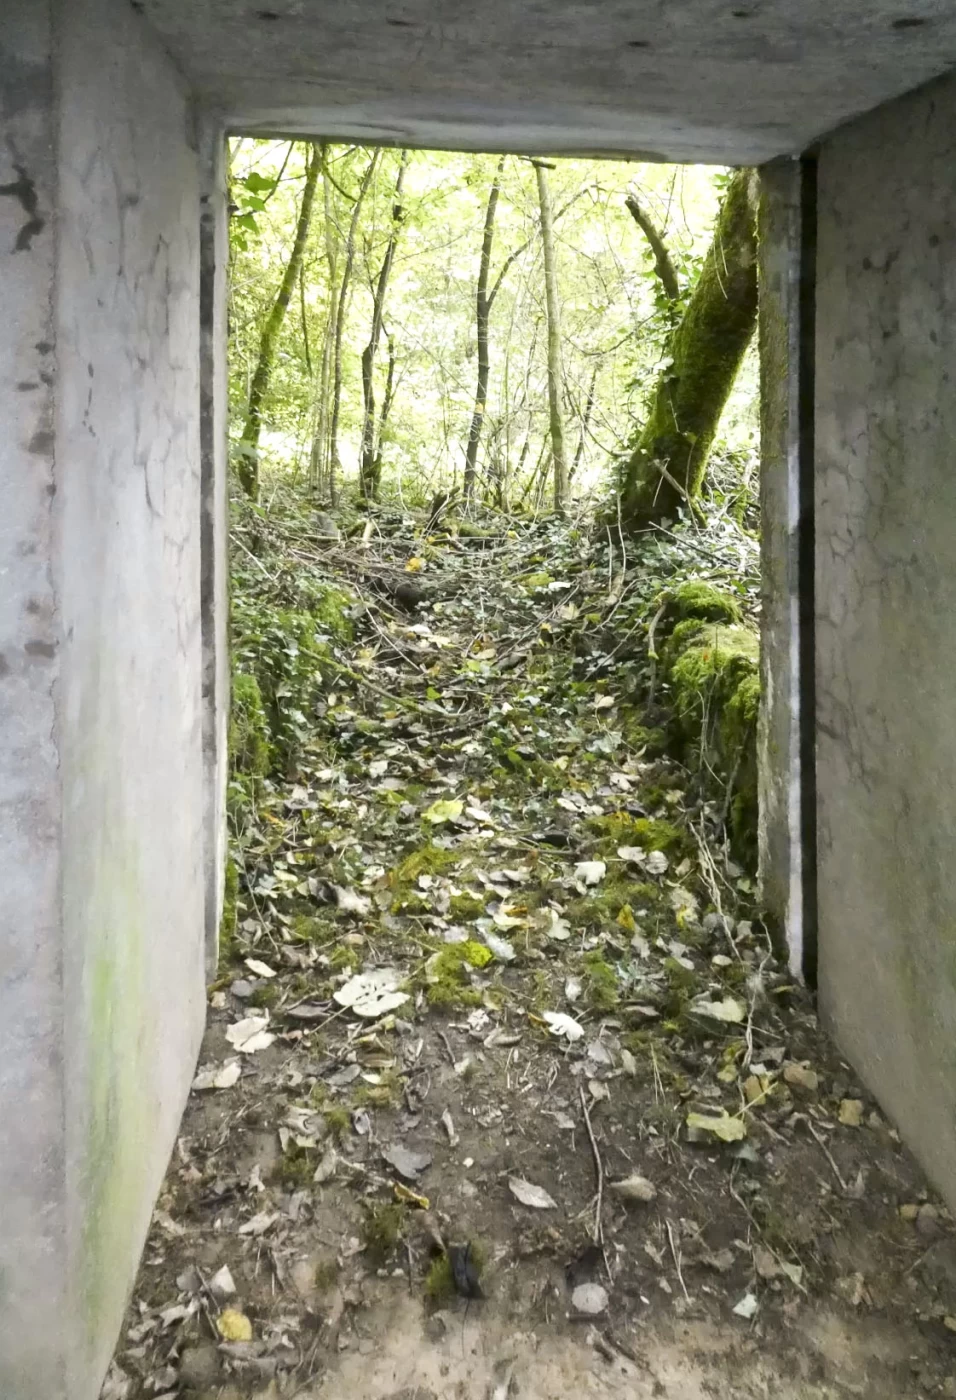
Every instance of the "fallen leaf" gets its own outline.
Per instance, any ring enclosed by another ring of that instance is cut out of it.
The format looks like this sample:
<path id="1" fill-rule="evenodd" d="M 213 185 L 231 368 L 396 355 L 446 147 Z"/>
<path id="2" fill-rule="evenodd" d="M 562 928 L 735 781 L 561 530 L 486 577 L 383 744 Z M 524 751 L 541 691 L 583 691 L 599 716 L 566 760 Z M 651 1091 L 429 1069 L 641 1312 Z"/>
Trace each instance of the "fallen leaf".
<path id="1" fill-rule="evenodd" d="M 652 851 L 646 856 L 645 867 L 648 872 L 653 875 L 662 875 L 667 871 L 669 864 L 667 856 L 662 851 Z"/>
<path id="2" fill-rule="evenodd" d="M 464 807 L 463 801 L 456 799 L 438 800 L 423 812 L 423 819 L 435 825 L 457 818 L 462 814 Z"/>
<path id="3" fill-rule="evenodd" d="M 598 711 L 612 708 L 617 702 L 616 697 L 607 695 L 598 695 L 593 702 L 593 707 Z"/>
<path id="4" fill-rule="evenodd" d="M 252 1324 L 247 1316 L 235 1309 L 226 1309 L 219 1316 L 217 1320 L 218 1331 L 225 1341 L 232 1342 L 250 1342 L 253 1337 Z"/>
<path id="5" fill-rule="evenodd" d="M 251 1016 L 243 1019 L 228 1027 L 225 1032 L 226 1038 L 237 1050 L 244 1054 L 255 1053 L 267 1048 L 275 1041 L 275 1036 L 266 1030 L 269 1023 L 269 1017 L 267 1012 L 265 1016 Z"/>
<path id="6" fill-rule="evenodd" d="M 843 1099 L 840 1104 L 838 1116 L 839 1122 L 843 1125 L 857 1128 L 862 1126 L 864 1109 L 864 1103 L 858 1099 Z"/>
<path id="7" fill-rule="evenodd" d="M 657 1195 L 657 1188 L 649 1179 L 639 1174 L 634 1174 L 626 1178 L 609 1184 L 609 1189 L 619 1195 L 626 1200 L 645 1203 L 653 1201 Z"/>
<path id="8" fill-rule="evenodd" d="M 277 975 L 275 971 L 268 964 L 253 958 L 245 958 L 245 966 L 257 976 L 262 978 L 271 979 Z"/>
<path id="9" fill-rule="evenodd" d="M 334 895 L 336 906 L 343 911 L 354 913 L 365 916 L 371 911 L 371 900 L 351 889 L 332 884 L 331 889 Z"/>
<path id="10" fill-rule="evenodd" d="M 279 1217 L 277 1213 L 259 1212 L 239 1227 L 238 1234 L 243 1235 L 251 1235 L 257 1238 L 265 1233 Z"/>
<path id="11" fill-rule="evenodd" d="M 783 1078 L 788 1085 L 802 1090 L 808 1093 L 817 1093 L 819 1086 L 819 1076 L 814 1070 L 796 1063 L 792 1063 L 785 1066 L 783 1072 Z"/>
<path id="12" fill-rule="evenodd" d="M 432 1163 L 432 1156 L 428 1153 L 419 1153 L 406 1148 L 400 1144 L 391 1144 L 382 1150 L 382 1157 L 397 1171 L 399 1175 L 410 1181 L 414 1181 Z"/>
<path id="13" fill-rule="evenodd" d="M 334 992 L 334 999 L 339 1005 L 352 1010 L 355 1014 L 365 1018 L 378 1018 L 406 1003 L 409 999 L 408 994 L 397 991 L 403 975 L 395 968 L 384 967 L 354 976 Z"/>
<path id="14" fill-rule="evenodd" d="M 646 860 L 647 854 L 643 848 L 635 846 L 622 846 L 617 848 L 617 854 L 622 860 L 639 865 L 643 864 Z"/>
<path id="15" fill-rule="evenodd" d="M 686 1126 L 691 1132 L 708 1134 L 728 1143 L 742 1140 L 746 1136 L 747 1130 L 746 1125 L 742 1119 L 724 1112 L 720 1116 L 689 1112 L 686 1119 Z"/>
<path id="16" fill-rule="evenodd" d="M 538 1209 L 557 1209 L 556 1201 L 542 1188 L 521 1178 L 510 1178 L 508 1185 L 513 1195 L 524 1205 Z"/>
<path id="17" fill-rule="evenodd" d="M 746 1018 L 747 1012 L 745 1006 L 734 998 L 727 996 L 719 1002 L 703 1000 L 691 1003 L 691 1010 L 697 1014 L 725 1023 L 734 1024 L 742 1023 Z"/>
<path id="18" fill-rule="evenodd" d="M 210 1291 L 219 1299 L 231 1296 L 236 1293 L 236 1286 L 228 1266 L 223 1265 L 212 1277 L 209 1282 Z"/>
<path id="19" fill-rule="evenodd" d="M 561 1012 L 544 1011 L 541 1018 L 548 1024 L 550 1032 L 559 1037 L 565 1037 L 571 1043 L 576 1042 L 584 1036 L 584 1028 L 571 1016 Z"/>
<path id="20" fill-rule="evenodd" d="M 605 877 L 607 865 L 602 861 L 581 861 L 575 867 L 575 878 L 588 887 L 597 885 Z"/>
<path id="21" fill-rule="evenodd" d="M 756 1296 L 751 1292 L 747 1292 L 736 1305 L 733 1309 L 734 1314 L 746 1320 L 750 1320 L 754 1317 L 758 1310 L 759 1305 Z"/>
<path id="22" fill-rule="evenodd" d="M 229 1060 L 221 1069 L 204 1071 L 198 1074 L 193 1082 L 193 1088 L 197 1090 L 222 1089 L 230 1088 L 237 1082 L 241 1075 L 241 1066 L 239 1060 Z"/>

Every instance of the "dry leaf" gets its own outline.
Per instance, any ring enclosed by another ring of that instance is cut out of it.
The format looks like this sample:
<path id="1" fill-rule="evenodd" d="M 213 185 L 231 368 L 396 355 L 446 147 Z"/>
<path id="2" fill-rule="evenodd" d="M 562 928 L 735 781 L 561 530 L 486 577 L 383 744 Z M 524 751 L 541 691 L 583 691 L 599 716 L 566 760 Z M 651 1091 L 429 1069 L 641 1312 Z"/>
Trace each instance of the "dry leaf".
<path id="1" fill-rule="evenodd" d="M 509 1178 L 509 1188 L 514 1196 L 524 1205 L 538 1209 L 557 1209 L 556 1201 L 542 1188 L 520 1178 Z"/>

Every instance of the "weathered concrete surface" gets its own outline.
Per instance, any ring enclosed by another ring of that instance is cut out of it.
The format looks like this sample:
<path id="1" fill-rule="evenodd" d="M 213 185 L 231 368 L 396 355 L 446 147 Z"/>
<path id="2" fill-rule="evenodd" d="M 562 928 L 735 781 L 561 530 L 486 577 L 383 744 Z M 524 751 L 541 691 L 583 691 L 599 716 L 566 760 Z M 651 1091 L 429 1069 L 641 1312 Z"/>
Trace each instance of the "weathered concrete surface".
<path id="1" fill-rule="evenodd" d="M 3 861 L 4 969 L 0 1009 L 0 1392 L 5 1400 L 93 1400 L 106 1367 L 192 1075 L 204 1014 L 203 716 L 200 599 L 199 166 L 187 93 L 154 36 L 123 0 L 75 0 L 50 7 L 21 0 L 4 12 L 0 80 L 5 119 L 0 178 L 0 271 L 7 334 L 0 350 L 4 508 L 0 537 L 0 733 L 0 855 Z"/>
<path id="2" fill-rule="evenodd" d="M 218 963 L 218 944 L 226 855 L 226 824 L 225 803 L 229 706 L 228 497 L 227 426 L 228 387 L 227 284 L 228 269 L 228 228 L 225 139 L 218 119 L 206 119 L 201 126 L 200 321 L 201 560 L 201 600 L 203 725 L 206 970 L 211 981 Z"/>
<path id="3" fill-rule="evenodd" d="M 0 869 L 3 875 L 0 908 L 0 1217 L 0 1394 L 7 1400 L 60 1394 L 63 1356 L 49 1342 L 44 1300 L 58 1297 L 64 1250 L 62 1044 L 62 979 L 59 904 L 60 783 L 55 735 L 54 691 L 58 675 L 56 599 L 51 568 L 54 477 L 53 400 L 53 306 L 55 167 L 53 156 L 51 25 L 49 7 L 35 0 L 7 0 L 0 35 L 0 300 L 3 311 L 0 358 L 0 731 Z"/>
<path id="4" fill-rule="evenodd" d="M 956 1206 L 956 695 L 953 660 L 956 649 L 956 189 L 953 174 L 956 81 L 947 80 L 870 115 L 827 140 L 820 153 L 817 324 L 817 625 L 820 995 L 827 1023 L 951 1205 Z"/>
<path id="5" fill-rule="evenodd" d="M 956 62 L 956 10 L 935 0 L 867 0 L 755 0 L 717 5 L 711 0 L 632 0 L 602 5 L 571 0 L 400 0 L 271 0 L 260 5 L 228 0 L 136 0 L 204 99 L 241 130 L 480 150 L 578 152 L 655 156 L 674 161 L 758 162 L 803 149 L 811 140 L 845 120 L 938 75 Z"/>
<path id="6" fill-rule="evenodd" d="M 782 160 L 762 167 L 759 215 L 759 328 L 761 423 L 761 710 L 758 737 L 759 820 L 758 837 L 761 900 L 772 920 L 775 941 L 786 944 L 793 971 L 803 970 L 803 866 L 801 836 L 800 671 L 801 626 L 799 584 L 800 470 L 800 288 L 802 268 L 801 166 L 798 160 Z"/>

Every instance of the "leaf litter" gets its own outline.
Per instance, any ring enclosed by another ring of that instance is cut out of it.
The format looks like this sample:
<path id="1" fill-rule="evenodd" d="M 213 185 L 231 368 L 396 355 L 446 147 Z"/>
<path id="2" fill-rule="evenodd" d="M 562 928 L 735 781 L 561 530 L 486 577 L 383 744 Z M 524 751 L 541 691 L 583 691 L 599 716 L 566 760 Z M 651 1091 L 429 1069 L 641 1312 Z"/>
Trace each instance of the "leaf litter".
<path id="1" fill-rule="evenodd" d="M 609 596 L 611 546 L 566 522 L 508 524 L 480 537 L 431 538 L 408 516 L 379 524 L 377 543 L 324 542 L 320 566 L 299 523 L 270 521 L 273 567 L 311 568 L 345 595 L 354 635 L 324 642 L 322 689 L 300 726 L 301 746 L 286 776 L 257 779 L 247 792 L 235 862 L 240 873 L 235 931 L 213 990 L 202 1058 L 104 1396 L 306 1394 L 356 1346 L 383 1290 L 411 1291 L 427 1316 L 468 1308 L 468 1326 L 488 1326 L 498 1307 L 515 1329 L 567 1329 L 602 1355 L 638 1354 L 652 1321 L 755 1335 L 764 1354 L 814 1346 L 802 1323 L 829 1311 L 847 1328 L 874 1309 L 900 1342 L 899 1370 L 886 1361 L 868 1396 L 946 1395 L 956 1310 L 956 1239 L 895 1134 L 820 1032 L 809 1000 L 774 955 L 749 878 L 727 849 L 723 813 L 658 739 L 663 718 L 641 699 L 648 671 L 647 620 L 673 554 L 662 544 L 653 571 Z M 415 579 L 414 612 L 395 602 L 398 577 Z M 560 591 L 523 584 L 545 568 L 561 575 Z M 568 1263 L 585 1257 L 589 1268 L 569 1287 Z"/>

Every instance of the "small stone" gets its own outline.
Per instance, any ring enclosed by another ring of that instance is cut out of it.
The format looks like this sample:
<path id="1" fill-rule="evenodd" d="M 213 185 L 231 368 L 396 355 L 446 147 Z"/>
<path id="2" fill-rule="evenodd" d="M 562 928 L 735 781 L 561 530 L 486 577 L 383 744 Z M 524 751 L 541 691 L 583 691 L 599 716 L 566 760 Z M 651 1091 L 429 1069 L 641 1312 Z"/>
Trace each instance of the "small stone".
<path id="1" fill-rule="evenodd" d="M 785 1065 L 783 1073 L 784 1080 L 790 1086 L 810 1094 L 817 1094 L 819 1087 L 819 1077 L 817 1072 L 805 1066 L 795 1063 Z"/>
<path id="2" fill-rule="evenodd" d="M 215 1345 L 210 1343 L 188 1348 L 183 1351 L 179 1371 L 179 1380 L 181 1385 L 199 1390 L 214 1385 L 221 1375 L 221 1363 L 219 1354 Z"/>
<path id="3" fill-rule="evenodd" d="M 608 1303 L 608 1294 L 601 1284 L 593 1283 L 583 1283 L 574 1289 L 571 1298 L 572 1309 L 577 1313 L 592 1316 L 600 1315 L 606 1311 Z"/>
<path id="4" fill-rule="evenodd" d="M 908 1203 L 900 1206 L 899 1211 L 900 1218 L 905 1222 L 912 1223 L 916 1221 L 919 1215 L 920 1207 L 915 1203 Z"/>
<path id="5" fill-rule="evenodd" d="M 921 1206 L 918 1211 L 916 1222 L 918 1232 L 926 1238 L 935 1238 L 940 1230 L 940 1218 L 938 1208 L 928 1203 Z"/>

